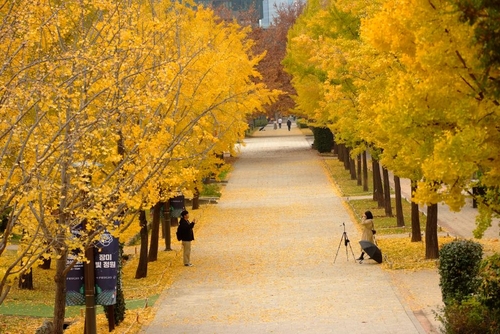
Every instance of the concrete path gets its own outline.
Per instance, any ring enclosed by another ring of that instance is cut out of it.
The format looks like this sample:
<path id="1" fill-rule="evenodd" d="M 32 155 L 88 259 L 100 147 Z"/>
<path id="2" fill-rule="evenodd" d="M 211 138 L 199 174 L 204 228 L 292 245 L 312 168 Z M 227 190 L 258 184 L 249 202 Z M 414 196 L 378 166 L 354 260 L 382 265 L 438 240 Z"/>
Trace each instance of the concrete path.
<path id="1" fill-rule="evenodd" d="M 155 306 L 158 312 L 151 324 L 143 329 L 142 333 L 288 333 L 427 333 L 393 283 L 393 278 L 371 259 L 360 265 L 353 260 L 353 254 L 359 256 L 359 233 L 324 168 L 321 159 L 296 127 L 289 132 L 286 127 L 276 130 L 268 126 L 265 131 L 256 133 L 256 137 L 247 139 L 227 185 L 213 215 L 201 222 L 196 234 L 192 257 L 194 267 L 185 267 L 180 277 L 162 296 Z M 346 234 L 351 241 L 346 247 L 343 241 L 344 223 Z"/>

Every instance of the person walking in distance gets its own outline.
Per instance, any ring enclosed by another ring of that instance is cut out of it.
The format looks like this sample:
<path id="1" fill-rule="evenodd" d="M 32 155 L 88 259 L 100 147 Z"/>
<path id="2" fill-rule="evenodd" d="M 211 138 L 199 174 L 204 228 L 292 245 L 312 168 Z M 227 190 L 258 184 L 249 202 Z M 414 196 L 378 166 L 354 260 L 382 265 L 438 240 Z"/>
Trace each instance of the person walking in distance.
<path id="1" fill-rule="evenodd" d="M 278 125 L 281 130 L 282 121 L 282 118 L 280 117 L 278 120 Z"/>
<path id="2" fill-rule="evenodd" d="M 291 129 L 291 125 L 292 123 L 290 119 L 288 119 L 287 122 L 288 131 L 292 130 Z"/>
<path id="3" fill-rule="evenodd" d="M 194 235 L 193 228 L 195 224 L 195 218 L 191 223 L 189 220 L 189 212 L 185 210 L 181 212 L 181 218 L 178 226 L 177 235 L 178 241 L 182 241 L 183 253 L 183 260 L 184 266 L 192 266 L 190 261 L 191 247 L 191 243 L 194 239 Z"/>
<path id="4" fill-rule="evenodd" d="M 368 241 L 372 243 L 374 243 L 373 233 L 372 230 L 374 230 L 373 217 L 371 211 L 367 211 L 363 214 L 362 218 L 362 222 L 361 223 L 363 228 L 361 240 Z M 364 256 L 365 252 L 362 250 L 360 257 L 355 260 L 364 260 Z"/>

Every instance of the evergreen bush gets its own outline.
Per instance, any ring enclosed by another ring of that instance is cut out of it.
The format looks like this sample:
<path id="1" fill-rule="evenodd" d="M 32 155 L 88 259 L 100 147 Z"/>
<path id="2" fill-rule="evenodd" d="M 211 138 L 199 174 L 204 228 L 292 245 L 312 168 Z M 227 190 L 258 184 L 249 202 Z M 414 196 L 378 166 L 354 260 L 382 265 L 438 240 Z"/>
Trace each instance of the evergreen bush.
<path id="1" fill-rule="evenodd" d="M 301 129 L 303 128 L 307 128 L 308 127 L 307 122 L 306 120 L 302 119 L 297 119 L 296 122 L 297 127 Z"/>
<path id="2" fill-rule="evenodd" d="M 313 127 L 312 130 L 314 137 L 314 144 L 315 150 L 316 148 L 319 153 L 324 153 L 331 152 L 333 147 L 333 135 L 330 129 L 326 127 Z"/>
<path id="3" fill-rule="evenodd" d="M 461 240 L 444 245 L 440 253 L 440 263 L 439 267 L 440 279 L 440 284 L 445 305 L 439 318 L 443 325 L 444 334 L 459 334 L 463 333 L 472 334 L 500 334 L 500 255 L 496 254 L 482 260 L 482 246 L 476 242 Z"/>
<path id="4" fill-rule="evenodd" d="M 479 273 L 481 278 L 481 282 L 478 289 L 478 298 L 482 304 L 486 305 L 489 309 L 499 311 L 500 309 L 500 254 L 495 254 L 487 258 L 482 261 L 480 267 Z"/>
<path id="5" fill-rule="evenodd" d="M 444 316 L 438 319 L 441 320 L 443 327 L 443 333 L 450 334 L 499 334 L 498 319 L 498 313 L 492 313 L 486 306 L 481 304 L 476 298 L 472 297 L 459 302 L 457 301 L 451 301 L 444 307 Z"/>
<path id="6" fill-rule="evenodd" d="M 460 302 L 477 292 L 480 281 L 478 274 L 483 252 L 482 246 L 476 242 L 468 240 L 458 240 L 444 245 L 440 251 L 439 260 L 440 285 L 444 304 L 448 304 L 452 301 Z"/>

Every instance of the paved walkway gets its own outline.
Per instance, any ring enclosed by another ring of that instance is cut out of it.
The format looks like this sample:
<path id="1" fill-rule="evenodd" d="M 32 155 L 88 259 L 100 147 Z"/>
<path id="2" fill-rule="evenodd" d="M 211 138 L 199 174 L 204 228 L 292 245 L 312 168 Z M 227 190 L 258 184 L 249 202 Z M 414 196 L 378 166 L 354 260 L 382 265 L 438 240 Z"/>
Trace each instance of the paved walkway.
<path id="1" fill-rule="evenodd" d="M 412 303 L 395 285 L 394 277 L 370 259 L 361 265 L 353 261 L 350 247 L 340 243 L 344 227 L 355 255 L 359 255 L 359 233 L 324 168 L 321 160 L 298 129 L 292 126 L 292 131 L 267 127 L 265 131 L 257 132 L 256 137 L 247 139 L 221 199 L 212 216 L 199 223 L 192 255 L 194 267 L 187 267 L 171 288 L 165 291 L 156 305 L 157 313 L 151 324 L 143 329 L 143 333 L 334 333 L 429 333 L 428 322 L 419 321 L 411 309 Z M 428 288 L 426 294 L 431 290 L 425 281 L 420 283 Z"/>

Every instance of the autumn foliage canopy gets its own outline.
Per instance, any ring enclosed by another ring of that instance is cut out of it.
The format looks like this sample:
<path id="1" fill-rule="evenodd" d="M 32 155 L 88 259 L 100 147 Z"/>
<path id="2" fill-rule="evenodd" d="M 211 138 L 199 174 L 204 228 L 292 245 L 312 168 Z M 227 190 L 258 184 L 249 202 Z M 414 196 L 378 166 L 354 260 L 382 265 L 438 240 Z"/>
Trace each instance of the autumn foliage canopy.
<path id="1" fill-rule="evenodd" d="M 263 110 L 263 105 L 272 102 L 277 94 L 252 79 L 260 76 L 255 67 L 263 56 L 252 54 L 252 41 L 247 38 L 248 31 L 233 23 L 219 22 L 210 10 L 168 1 L 5 1 L 0 8 L 0 54 L 2 66 L 0 70 L 0 209 L 7 222 L 0 235 L 0 303 L 5 297 L 13 281 L 43 256 L 58 260 L 56 282 L 63 283 L 68 250 L 86 250 L 106 228 L 119 237 L 120 230 L 113 223 L 120 220 L 124 227 L 134 213 L 181 192 L 189 195 L 201 180 L 212 173 L 222 152 L 233 152 L 235 143 L 245 135 L 247 115 Z M 15 232 L 24 236 L 15 260 L 2 256 Z M 79 225 L 84 225 L 77 238 L 71 232 Z"/>
<path id="2" fill-rule="evenodd" d="M 498 86 L 500 71 L 498 59 L 500 45 L 494 31 L 498 31 L 498 9 L 488 1 L 439 0 L 333 1 L 311 0 L 289 34 L 285 67 L 293 77 L 292 82 L 297 92 L 297 108 L 319 126 L 327 126 L 334 132 L 336 140 L 352 148 L 353 155 L 367 149 L 380 156 L 380 162 L 398 176 L 420 182 L 414 200 L 426 204 L 445 202 L 454 210 L 459 210 L 465 203 L 465 198 L 473 195 L 472 188 L 479 187 L 486 193 L 480 199 L 477 235 L 481 235 L 491 222 L 491 217 L 500 213 L 500 111 L 498 97 Z"/>

